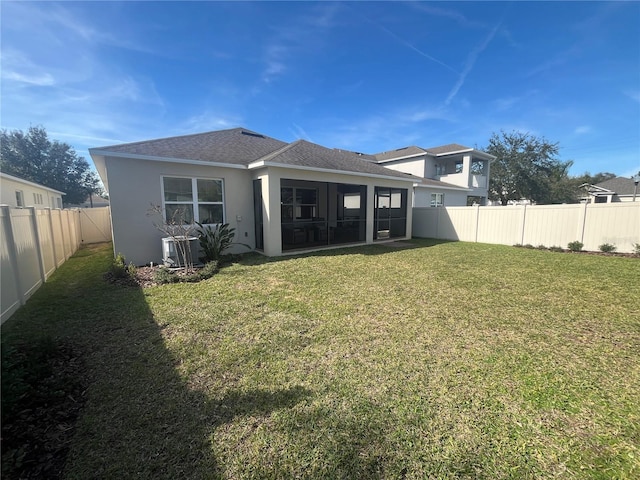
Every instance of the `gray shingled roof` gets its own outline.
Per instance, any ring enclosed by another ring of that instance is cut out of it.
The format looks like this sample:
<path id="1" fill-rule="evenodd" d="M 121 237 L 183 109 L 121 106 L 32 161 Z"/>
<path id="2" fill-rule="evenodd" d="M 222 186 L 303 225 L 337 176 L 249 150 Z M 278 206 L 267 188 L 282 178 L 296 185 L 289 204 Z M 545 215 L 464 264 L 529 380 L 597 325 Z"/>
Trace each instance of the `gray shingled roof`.
<path id="1" fill-rule="evenodd" d="M 441 146 L 429 148 L 426 149 L 427 152 L 433 155 L 437 155 L 450 153 L 462 151 L 467 150 L 472 150 L 472 148 L 457 144 L 449 144 Z"/>
<path id="2" fill-rule="evenodd" d="M 594 185 L 614 192 L 618 195 L 633 195 L 635 186 L 633 180 L 629 178 L 623 177 L 616 177 L 602 182 Z"/>
<path id="3" fill-rule="evenodd" d="M 390 151 L 383 152 L 376 154 L 372 155 L 378 162 L 398 158 L 404 158 L 408 156 L 417 155 L 426 153 L 426 151 L 420 147 L 414 146 L 410 146 Z"/>
<path id="4" fill-rule="evenodd" d="M 321 169 L 335 170 L 391 177 L 396 177 L 402 179 L 414 179 L 410 175 L 392 170 L 362 158 L 356 153 L 327 148 L 304 140 L 298 140 L 273 156 L 263 159 L 270 163 L 275 163 L 283 165 L 300 166 Z"/>
<path id="5" fill-rule="evenodd" d="M 438 187 L 450 189 L 455 189 L 465 191 L 471 190 L 467 188 L 433 179 L 417 177 L 416 183 L 419 185 L 429 187 Z"/>
<path id="6" fill-rule="evenodd" d="M 105 152 L 188 160 L 194 160 L 247 165 L 252 162 L 287 145 L 287 143 L 243 128 L 232 129 L 157 139 L 90 149 Z"/>

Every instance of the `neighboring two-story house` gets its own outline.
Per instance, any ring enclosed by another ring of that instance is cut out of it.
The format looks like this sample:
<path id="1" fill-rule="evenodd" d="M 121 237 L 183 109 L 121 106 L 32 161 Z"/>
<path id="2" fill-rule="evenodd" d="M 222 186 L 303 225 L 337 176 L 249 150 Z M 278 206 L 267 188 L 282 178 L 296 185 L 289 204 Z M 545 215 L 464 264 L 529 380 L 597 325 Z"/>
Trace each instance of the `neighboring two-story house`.
<path id="1" fill-rule="evenodd" d="M 496 158 L 489 154 L 476 149 L 456 144 L 451 144 L 425 149 L 415 146 L 406 147 L 373 155 L 372 157 L 376 163 L 388 168 L 423 178 L 414 184 L 414 207 L 447 206 L 486 205 L 491 162 Z"/>

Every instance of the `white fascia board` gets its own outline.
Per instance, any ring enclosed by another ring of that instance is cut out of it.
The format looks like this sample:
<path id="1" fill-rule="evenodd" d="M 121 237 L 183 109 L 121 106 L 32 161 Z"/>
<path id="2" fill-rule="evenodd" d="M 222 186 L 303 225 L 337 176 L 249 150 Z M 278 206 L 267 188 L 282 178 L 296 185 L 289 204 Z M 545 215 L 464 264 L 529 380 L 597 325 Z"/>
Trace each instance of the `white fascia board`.
<path id="1" fill-rule="evenodd" d="M 404 160 L 427 155 L 431 155 L 432 156 L 433 155 L 427 152 L 421 152 L 423 153 L 414 154 L 406 156 L 396 157 L 390 159 L 380 160 L 376 160 L 376 163 L 380 164 L 385 163 Z"/>
<path id="2" fill-rule="evenodd" d="M 450 151 L 437 154 L 434 155 L 437 157 L 439 157 L 451 155 L 455 155 L 465 153 L 473 152 L 475 150 L 470 148 L 471 149 L 467 149 L 455 151 Z"/>
<path id="3" fill-rule="evenodd" d="M 462 187 L 446 186 L 430 185 L 426 185 L 418 183 L 414 183 L 414 187 L 424 188 L 431 189 L 456 190 L 454 191 L 473 191 L 473 189 L 469 188 Z"/>
<path id="4" fill-rule="evenodd" d="M 471 148 L 468 149 L 441 153 L 435 155 L 435 157 L 440 157 L 468 153 L 472 153 L 477 156 L 482 157 L 491 161 L 495 160 L 497 158 L 492 155 L 482 151 Z"/>
<path id="5" fill-rule="evenodd" d="M 343 170 L 329 169 L 325 169 L 314 167 L 303 166 L 283 164 L 272 162 L 257 161 L 249 165 L 248 169 L 253 169 L 263 167 L 275 167 L 287 169 L 310 171 L 325 173 L 337 174 L 355 176 L 370 178 L 378 178 L 390 180 L 409 182 L 414 183 L 414 180 L 410 178 L 404 178 L 384 175 L 363 173 Z"/>
<path id="6" fill-rule="evenodd" d="M 51 188 L 46 186 L 17 177 L 4 173 L 0 172 L 0 176 L 12 181 L 13 181 L 34 187 L 45 190 L 51 192 L 63 195 L 66 195 L 66 193 Z"/>
<path id="7" fill-rule="evenodd" d="M 219 167 L 238 169 L 248 169 L 245 165 L 218 162 L 214 162 L 203 160 L 196 160 L 168 157 L 164 157 L 145 155 L 116 152 L 111 152 L 106 150 L 94 149 L 90 149 L 89 151 L 91 155 L 100 155 L 106 157 L 110 157 L 136 159 L 169 163 L 173 163 Z"/>

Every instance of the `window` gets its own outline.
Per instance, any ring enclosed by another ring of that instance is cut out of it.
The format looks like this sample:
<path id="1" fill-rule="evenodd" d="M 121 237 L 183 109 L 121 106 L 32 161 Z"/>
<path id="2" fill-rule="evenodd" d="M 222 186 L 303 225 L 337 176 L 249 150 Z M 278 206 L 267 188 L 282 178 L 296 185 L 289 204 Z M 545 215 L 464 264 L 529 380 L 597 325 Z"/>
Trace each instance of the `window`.
<path id="1" fill-rule="evenodd" d="M 431 196 L 431 202 L 430 206 L 433 207 L 439 207 L 444 205 L 444 193 L 432 193 Z"/>
<path id="2" fill-rule="evenodd" d="M 170 223 L 187 223 L 198 222 L 204 224 L 215 224 L 224 223 L 223 181 L 219 179 L 209 179 L 174 177 L 163 177 L 163 204 L 165 215 L 165 222 Z"/>
<path id="3" fill-rule="evenodd" d="M 24 207 L 24 195 L 22 191 L 15 191 L 16 199 L 16 206 L 19 207 Z"/>
<path id="4" fill-rule="evenodd" d="M 455 165 L 455 172 L 456 174 L 464 172 L 463 171 L 463 161 L 462 159 L 460 160 L 456 160 Z"/>
<path id="5" fill-rule="evenodd" d="M 61 198 L 56 198 L 56 202 L 57 208 L 62 209 L 62 202 Z"/>
<path id="6" fill-rule="evenodd" d="M 281 197 L 282 219 L 283 222 L 295 220 L 310 220 L 317 217 L 317 189 L 293 187 L 281 187 Z"/>
<path id="7" fill-rule="evenodd" d="M 480 175 L 484 175 L 485 173 L 485 161 L 483 160 L 476 159 L 472 159 L 471 166 L 471 173 L 473 174 Z"/>
<path id="8" fill-rule="evenodd" d="M 43 203 L 43 199 L 42 194 L 37 193 L 33 193 L 34 203 L 39 205 Z"/>

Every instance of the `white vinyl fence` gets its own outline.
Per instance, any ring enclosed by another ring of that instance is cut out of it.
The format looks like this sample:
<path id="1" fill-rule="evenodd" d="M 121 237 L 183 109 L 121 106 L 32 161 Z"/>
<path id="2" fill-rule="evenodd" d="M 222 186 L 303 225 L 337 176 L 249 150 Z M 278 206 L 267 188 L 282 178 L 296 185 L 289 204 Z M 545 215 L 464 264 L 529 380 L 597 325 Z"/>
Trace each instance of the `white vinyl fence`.
<path id="1" fill-rule="evenodd" d="M 46 280 L 54 271 L 76 252 L 81 244 L 111 241 L 111 230 L 109 208 L 61 210 L 55 209 L 15 208 L 8 206 L 0 206 L 0 269 L 0 295 L 1 323 L 10 317 Z"/>
<path id="2" fill-rule="evenodd" d="M 574 241 L 582 241 L 585 250 L 597 251 L 600 245 L 607 243 L 615 245 L 618 252 L 633 252 L 635 243 L 640 243 L 640 202 L 626 202 L 628 203 L 521 206 L 492 206 L 413 208 L 413 236 L 418 237 L 510 245 L 520 244 L 543 245 L 547 247 L 556 246 L 567 248 L 568 243 Z"/>

